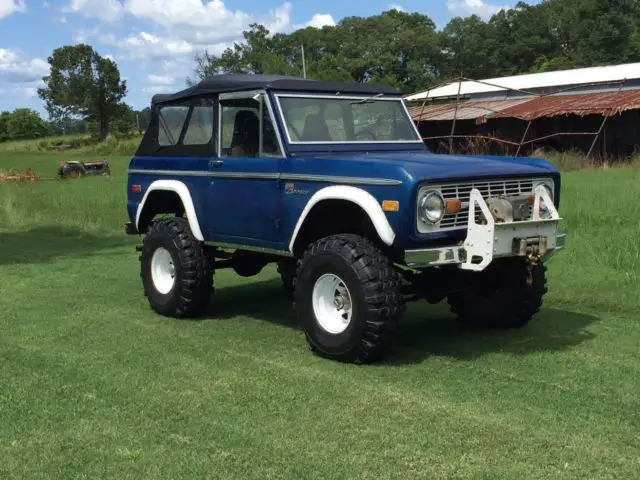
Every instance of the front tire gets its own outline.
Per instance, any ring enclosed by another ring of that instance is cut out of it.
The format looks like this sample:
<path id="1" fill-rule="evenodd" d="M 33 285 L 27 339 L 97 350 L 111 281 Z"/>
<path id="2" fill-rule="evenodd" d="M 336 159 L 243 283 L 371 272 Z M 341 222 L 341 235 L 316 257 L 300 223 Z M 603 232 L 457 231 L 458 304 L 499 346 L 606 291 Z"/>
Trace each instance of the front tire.
<path id="1" fill-rule="evenodd" d="M 357 235 L 341 234 L 320 239 L 311 245 L 298 262 L 295 291 L 296 312 L 311 350 L 323 357 L 338 361 L 361 364 L 378 360 L 387 351 L 404 310 L 404 300 L 400 290 L 399 279 L 389 259 L 370 241 Z"/>
<path id="2" fill-rule="evenodd" d="M 546 266 L 542 264 L 534 265 L 531 272 L 531 285 L 527 283 L 528 274 L 526 262 L 520 258 L 494 261 L 484 272 L 480 273 L 483 277 L 476 287 L 449 295 L 448 300 L 451 311 L 456 314 L 460 322 L 466 325 L 499 329 L 511 329 L 523 327 L 529 323 L 542 305 L 544 296 L 547 292 L 546 279 Z"/>
<path id="3" fill-rule="evenodd" d="M 191 318 L 200 314 L 207 308 L 213 288 L 213 276 L 210 262 L 204 251 L 202 244 L 193 235 L 186 220 L 179 217 L 172 217 L 154 223 L 144 238 L 140 259 L 141 263 L 141 277 L 145 294 L 153 311 L 164 316 L 179 318 Z"/>

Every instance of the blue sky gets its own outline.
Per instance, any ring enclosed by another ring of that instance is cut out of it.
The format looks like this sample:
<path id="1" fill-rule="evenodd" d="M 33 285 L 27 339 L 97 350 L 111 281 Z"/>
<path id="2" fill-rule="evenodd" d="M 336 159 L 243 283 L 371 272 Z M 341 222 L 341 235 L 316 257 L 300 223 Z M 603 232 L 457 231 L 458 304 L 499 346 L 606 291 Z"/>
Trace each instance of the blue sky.
<path id="1" fill-rule="evenodd" d="M 242 31 L 252 22 L 264 23 L 272 31 L 288 32 L 305 25 L 320 26 L 334 23 L 348 15 L 370 16 L 392 8 L 429 15 L 441 29 L 453 16 L 466 16 L 473 13 L 486 17 L 504 7 L 513 6 L 516 0 L 372 0 L 362 1 L 334 0 L 312 1 L 304 0 L 21 0 L 0 0 L 0 111 L 23 107 L 33 108 L 46 117 L 44 107 L 36 92 L 42 77 L 48 73 L 47 58 L 56 47 L 81 42 L 90 43 L 102 55 L 108 55 L 116 60 L 128 87 L 126 101 L 135 108 L 144 108 L 154 93 L 184 88 L 186 78 L 193 76 L 194 55 L 207 49 L 216 53 L 241 38 Z"/>

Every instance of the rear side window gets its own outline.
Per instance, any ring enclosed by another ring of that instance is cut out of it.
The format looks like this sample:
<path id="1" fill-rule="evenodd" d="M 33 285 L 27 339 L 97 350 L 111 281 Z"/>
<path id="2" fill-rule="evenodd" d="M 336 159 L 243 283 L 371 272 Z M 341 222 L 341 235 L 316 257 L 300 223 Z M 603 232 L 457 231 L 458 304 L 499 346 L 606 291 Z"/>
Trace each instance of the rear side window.
<path id="1" fill-rule="evenodd" d="M 159 146 L 164 147 L 177 145 L 189 111 L 190 106 L 187 104 L 183 105 L 172 105 L 164 106 L 159 109 L 158 116 L 159 123 L 158 142 Z"/>
<path id="2" fill-rule="evenodd" d="M 212 101 L 208 99 L 202 99 L 200 104 L 193 106 L 187 129 L 183 141 L 183 145 L 204 145 L 209 144 L 213 141 L 214 121 L 214 105 Z"/>
<path id="3" fill-rule="evenodd" d="M 141 156 L 170 156 L 193 157 L 206 157 L 216 155 L 217 131 L 217 103 L 215 97 L 199 97 L 176 103 L 159 104 L 152 107 L 150 122 L 148 127 L 136 153 Z"/>

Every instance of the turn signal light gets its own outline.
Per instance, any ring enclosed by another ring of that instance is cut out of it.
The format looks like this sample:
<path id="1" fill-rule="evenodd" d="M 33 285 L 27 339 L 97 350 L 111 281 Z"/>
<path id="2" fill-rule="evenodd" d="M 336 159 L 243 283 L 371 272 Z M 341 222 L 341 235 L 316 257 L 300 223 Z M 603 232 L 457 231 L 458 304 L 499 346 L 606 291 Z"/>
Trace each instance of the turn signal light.
<path id="1" fill-rule="evenodd" d="M 394 212 L 400 211 L 399 210 L 399 201 L 389 200 L 383 200 L 382 205 L 383 211 Z"/>
<path id="2" fill-rule="evenodd" d="M 135 194 L 136 194 L 140 193 L 142 189 L 141 190 L 141 185 L 132 185 L 131 188 L 131 192 Z"/>
<path id="3" fill-rule="evenodd" d="M 461 200 L 457 199 L 452 199 L 454 200 L 447 200 L 446 203 L 446 213 L 450 214 L 454 214 L 459 213 L 462 209 L 462 204 Z"/>

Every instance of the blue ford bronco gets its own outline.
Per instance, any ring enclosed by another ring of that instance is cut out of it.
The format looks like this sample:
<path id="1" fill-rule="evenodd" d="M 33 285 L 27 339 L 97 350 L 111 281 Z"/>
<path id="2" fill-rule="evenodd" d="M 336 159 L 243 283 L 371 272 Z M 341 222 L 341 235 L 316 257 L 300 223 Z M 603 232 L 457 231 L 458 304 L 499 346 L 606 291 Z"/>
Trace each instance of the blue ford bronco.
<path id="1" fill-rule="evenodd" d="M 174 318 L 195 318 L 209 307 L 215 270 L 230 268 L 243 277 L 256 276 L 268 263 L 276 263 L 310 349 L 322 357 L 353 363 L 373 362 L 387 352 L 408 301 L 447 302 L 459 321 L 475 326 L 510 328 L 525 326 L 539 310 L 546 290 L 545 262 L 564 245 L 564 234 L 559 233 L 560 173 L 543 159 L 482 156 L 433 155 L 422 140 L 397 89 L 383 85 L 324 82 L 295 77 L 231 74 L 215 76 L 177 93 L 153 96 L 151 122 L 128 168 L 128 234 L 144 236 L 139 248 L 143 291 L 155 313 Z"/>

